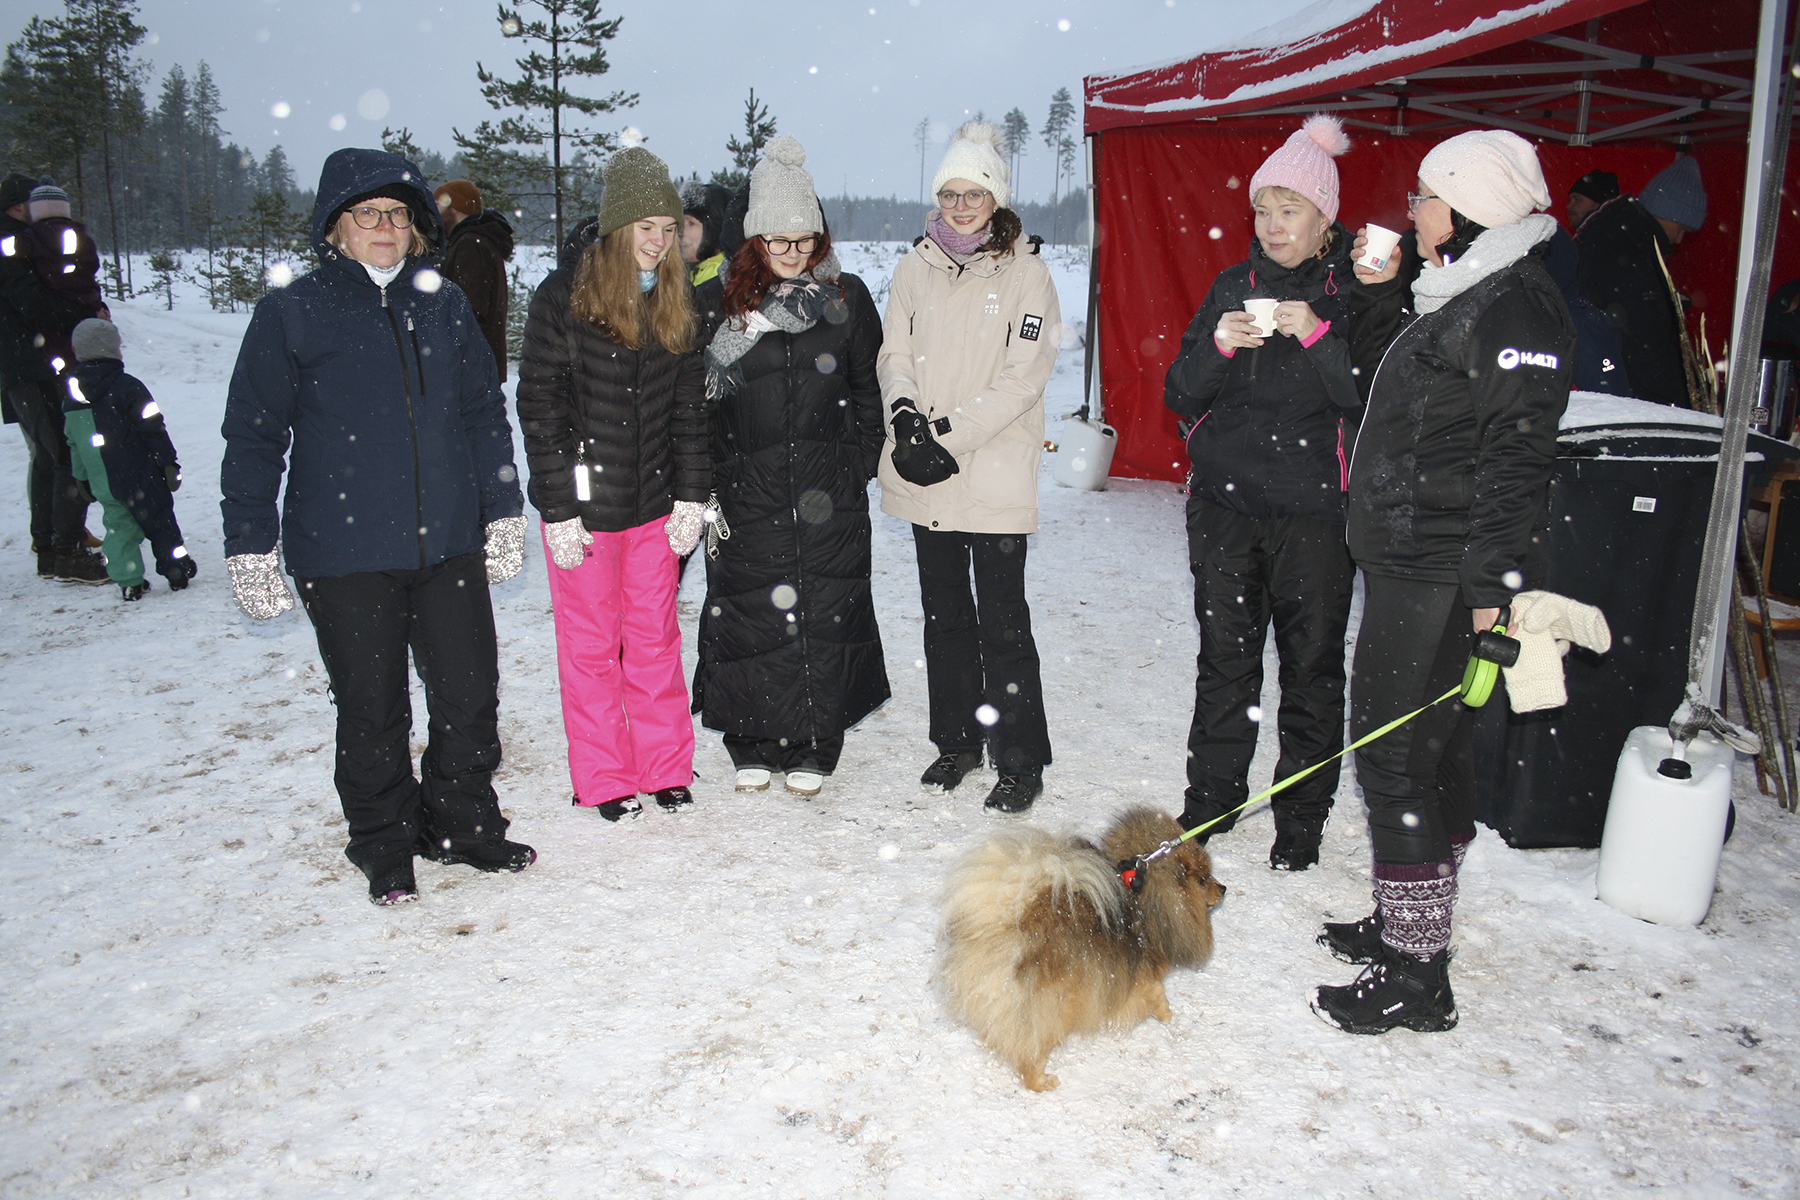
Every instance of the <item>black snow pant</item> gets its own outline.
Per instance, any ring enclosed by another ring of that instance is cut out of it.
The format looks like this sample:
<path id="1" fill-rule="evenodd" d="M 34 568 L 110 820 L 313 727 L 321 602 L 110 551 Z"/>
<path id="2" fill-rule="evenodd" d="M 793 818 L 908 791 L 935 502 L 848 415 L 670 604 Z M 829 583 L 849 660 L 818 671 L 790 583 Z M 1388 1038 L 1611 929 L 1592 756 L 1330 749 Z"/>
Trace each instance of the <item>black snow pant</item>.
<path id="1" fill-rule="evenodd" d="M 1038 770 L 1052 762 L 1037 653 L 1024 586 L 1027 534 L 982 534 L 927 529 L 914 525 L 924 622 L 924 642 L 930 713 L 930 737 L 942 755 L 987 747 L 991 761 L 1002 772 Z"/>
<path id="2" fill-rule="evenodd" d="M 1188 782 L 1183 815 L 1190 825 L 1214 819 L 1244 803 L 1249 794 L 1248 777 L 1258 738 L 1264 645 L 1272 621 L 1279 660 L 1278 758 L 1273 783 L 1342 751 L 1345 701 L 1345 639 L 1355 574 L 1340 524 L 1298 517 L 1252 518 L 1195 497 L 1187 506 L 1188 541 L 1201 643 L 1197 666 L 1194 712 L 1188 742 Z M 1341 769 L 1335 761 L 1272 798 L 1276 828 L 1317 832 L 1330 812 Z M 1211 827 L 1211 834 L 1229 830 L 1238 819 L 1234 813 Z"/>
<path id="3" fill-rule="evenodd" d="M 314 625 L 337 713 L 335 781 L 348 825 L 347 857 L 372 877 L 410 859 L 421 839 L 450 840 L 454 846 L 496 841 L 506 829 L 490 779 L 499 762 L 497 641 L 483 553 L 477 552 L 425 568 L 298 580 L 300 597 Z M 424 688 L 429 722 L 428 743 L 415 779 L 409 745 L 411 714 L 408 650 Z"/>
<path id="4" fill-rule="evenodd" d="M 8 386 L 7 395 L 29 449 L 28 497 L 31 539 L 40 551 L 72 549 L 84 540 L 88 503 L 83 500 L 74 480 L 70 447 L 64 434 L 61 400 L 54 382 L 29 382 Z"/>
<path id="5" fill-rule="evenodd" d="M 1378 864 L 1413 865 L 1451 860 L 1454 845 L 1474 837 L 1475 785 L 1469 712 L 1457 698 L 1439 704 L 1357 752 L 1357 773 L 1369 816 L 1374 861 Z M 1364 571 L 1364 610 L 1354 655 L 1351 719 L 1352 736 L 1358 738 L 1432 701 L 1459 684 L 1475 641 L 1470 609 L 1463 603 L 1458 585 L 1372 576 Z"/>
<path id="6" fill-rule="evenodd" d="M 724 735 L 723 742 L 736 768 L 758 767 L 781 772 L 807 771 L 828 776 L 835 772 L 844 744 L 844 733 L 840 733 L 816 740 L 763 739 L 731 734 Z"/>

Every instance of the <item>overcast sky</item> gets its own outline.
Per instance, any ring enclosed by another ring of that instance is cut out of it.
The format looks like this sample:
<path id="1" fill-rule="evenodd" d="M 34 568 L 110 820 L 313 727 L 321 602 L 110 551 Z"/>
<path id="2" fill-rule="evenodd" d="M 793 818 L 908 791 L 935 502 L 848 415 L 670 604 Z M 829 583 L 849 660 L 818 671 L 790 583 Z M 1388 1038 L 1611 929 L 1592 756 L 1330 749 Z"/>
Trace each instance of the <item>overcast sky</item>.
<path id="1" fill-rule="evenodd" d="M 1053 91 L 1066 85 L 1080 110 L 1082 76 L 1162 61 L 1240 40 L 1305 8 L 1305 0 L 782 0 L 609 0 L 602 15 L 624 19 L 608 50 L 611 68 L 588 92 L 637 91 L 641 101 L 607 123 L 638 128 L 677 175 L 727 166 L 726 139 L 741 128 L 743 100 L 752 85 L 785 131 L 801 138 L 821 194 L 917 195 L 921 162 L 911 134 L 923 116 L 936 121 L 938 136 L 979 109 L 995 120 L 1016 105 L 1041 130 Z M 151 103 L 169 65 L 208 63 L 221 90 L 227 136 L 260 155 L 282 143 L 302 186 L 312 187 L 325 155 L 343 145 L 377 145 L 383 125 L 410 128 L 418 145 L 449 155 L 452 125 L 466 132 L 491 112 L 479 93 L 475 62 L 513 78 L 520 44 L 502 39 L 494 3 L 475 0 L 439 4 L 409 0 L 140 0 L 140 22 L 151 32 L 140 54 L 152 67 Z M 1050 155 L 1034 136 L 1015 182 L 1019 199 L 1048 198 Z M 4 0 L 12 31 L 23 26 L 31 6 Z M 934 168 L 941 143 L 926 154 Z"/>

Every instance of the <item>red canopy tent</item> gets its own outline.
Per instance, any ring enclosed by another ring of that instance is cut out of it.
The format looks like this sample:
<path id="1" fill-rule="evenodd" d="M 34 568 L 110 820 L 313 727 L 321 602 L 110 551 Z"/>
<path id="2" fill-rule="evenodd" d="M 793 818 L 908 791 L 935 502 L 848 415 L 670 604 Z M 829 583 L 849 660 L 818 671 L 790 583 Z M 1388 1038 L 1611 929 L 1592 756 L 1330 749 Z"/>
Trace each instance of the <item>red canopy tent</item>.
<path id="1" fill-rule="evenodd" d="M 1122 477 L 1181 479 L 1187 459 L 1162 398 L 1162 380 L 1183 332 L 1217 272 L 1244 258 L 1252 232 L 1246 183 L 1259 164 L 1313 111 L 1342 115 L 1354 145 L 1338 163 L 1344 196 L 1340 218 L 1351 230 L 1368 221 L 1407 229 L 1404 196 L 1427 149 L 1446 137 L 1477 127 L 1510 128 L 1535 142 L 1558 213 L 1572 181 L 1594 167 L 1613 171 L 1633 195 L 1682 150 L 1698 160 L 1709 197 L 1706 227 L 1689 236 L 1671 259 L 1671 274 L 1694 302 L 1689 321 L 1704 319 L 1715 352 L 1730 333 L 1757 29 L 1753 3 L 1692 4 L 1689 0 L 1546 0 L 1507 9 L 1502 0 L 1348 0 L 1340 7 L 1317 6 L 1315 27 L 1284 45 L 1223 50 L 1130 72 L 1087 78 L 1085 116 L 1092 166 L 1095 256 L 1088 328 L 1097 334 L 1097 368 L 1105 418 L 1119 433 L 1111 472 Z M 1800 274 L 1800 156 L 1790 156 L 1772 279 L 1778 284 Z"/>

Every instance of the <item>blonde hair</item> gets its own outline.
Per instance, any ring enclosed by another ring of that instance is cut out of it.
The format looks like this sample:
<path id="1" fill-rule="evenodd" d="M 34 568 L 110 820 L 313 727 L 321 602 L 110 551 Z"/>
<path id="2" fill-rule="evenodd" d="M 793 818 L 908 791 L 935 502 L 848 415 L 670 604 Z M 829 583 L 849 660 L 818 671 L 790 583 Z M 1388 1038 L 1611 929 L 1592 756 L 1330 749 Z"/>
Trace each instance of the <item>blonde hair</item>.
<path id="1" fill-rule="evenodd" d="M 1313 208 L 1322 219 L 1326 216 L 1317 204 L 1293 189 L 1280 185 L 1271 184 L 1260 188 L 1251 198 L 1253 208 L 1263 203 L 1265 197 L 1272 193 L 1278 200 L 1304 203 Z M 1330 252 L 1335 240 L 1334 222 L 1326 218 L 1322 236 L 1322 244 L 1315 256 L 1322 259 Z"/>
<path id="2" fill-rule="evenodd" d="M 591 324 L 628 349 L 640 350 L 652 339 L 673 355 L 692 350 L 697 324 L 687 269 L 673 243 L 656 267 L 656 286 L 647 294 L 641 288 L 634 253 L 634 224 L 614 230 L 588 246 L 578 265 L 571 288 L 570 310 L 574 316 Z"/>

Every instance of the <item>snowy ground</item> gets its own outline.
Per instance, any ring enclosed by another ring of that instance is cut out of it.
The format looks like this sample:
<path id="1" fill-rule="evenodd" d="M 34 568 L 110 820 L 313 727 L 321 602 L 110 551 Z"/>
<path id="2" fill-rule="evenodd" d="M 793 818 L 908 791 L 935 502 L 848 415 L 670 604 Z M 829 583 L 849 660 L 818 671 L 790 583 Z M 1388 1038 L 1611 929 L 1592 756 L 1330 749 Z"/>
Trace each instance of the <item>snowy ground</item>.
<path id="1" fill-rule="evenodd" d="M 1793 912 L 1800 903 L 1800 829 L 1738 773 L 1738 820 L 1709 919 L 1693 931 L 1634 922 L 1593 899 L 1596 852 L 1515 852 L 1484 831 L 1463 873 L 1453 976 L 1463 1021 L 1451 1034 L 1353 1038 L 1322 1025 L 1305 1007 L 1309 987 L 1353 975 L 1312 943 L 1319 919 L 1367 911 L 1369 854 L 1349 776 L 1318 868 L 1295 876 L 1269 872 L 1266 812 L 1212 844 L 1229 897 L 1214 916 L 1219 948 L 1208 968 L 1169 979 L 1173 1024 L 1070 1043 L 1051 1060 L 1062 1088 L 1034 1096 L 942 1013 L 930 989 L 937 889 L 954 857 L 998 824 L 979 808 L 991 770 L 945 798 L 921 795 L 915 777 L 929 759 L 916 580 L 905 526 L 877 517 L 875 590 L 896 697 L 849 736 L 842 767 L 818 799 L 735 794 L 717 736 L 701 732 L 693 809 L 617 827 L 569 806 L 544 560 L 534 547 L 521 577 L 496 591 L 503 668 L 504 806 L 541 861 L 517 877 L 420 864 L 421 902 L 378 911 L 347 861 L 331 777 L 333 720 L 309 627 L 298 613 L 256 625 L 232 606 L 220 561 L 216 490 L 223 391 L 247 317 L 141 301 L 117 307 L 131 369 L 149 381 L 167 415 L 188 476 L 176 504 L 202 572 L 190 591 L 123 606 L 113 591 L 38 581 L 16 482 L 0 513 L 0 719 L 5 728 L 0 907 L 5 1068 L 0 1077 L 0 1194 L 11 1196 L 1079 1197 L 1113 1195 L 1793 1196 L 1800 1177 Z M 1028 569 L 1056 758 L 1032 822 L 1090 832 L 1128 802 L 1179 807 L 1195 639 L 1176 488 L 1128 481 L 1088 494 L 1049 483 Z M 1051 387 L 1054 416 L 1078 406 L 1080 355 L 1069 350 Z M 845 263 L 878 285 L 892 251 L 850 246 Z M 689 647 L 704 580 L 692 572 L 680 602 Z M 21 440 L 0 437 L 0 477 L 23 477 Z M 1074 263 L 1059 266 L 1066 313 L 1085 309 Z"/>

